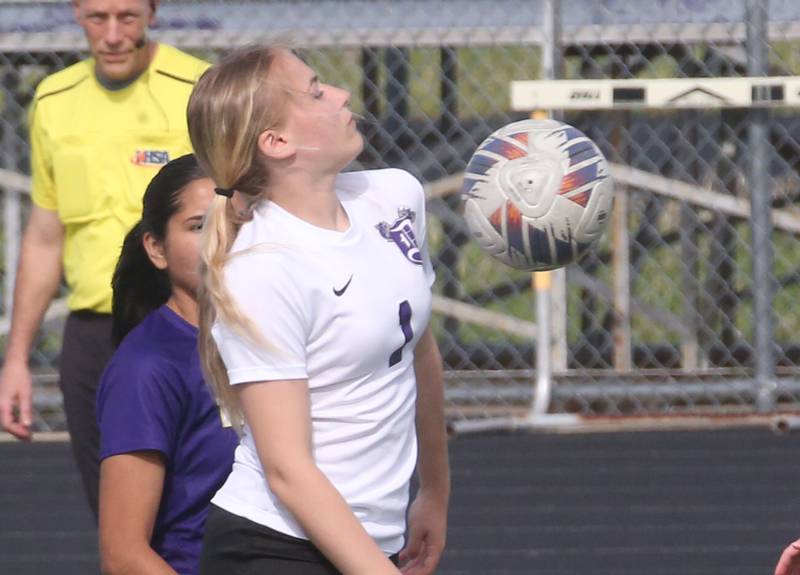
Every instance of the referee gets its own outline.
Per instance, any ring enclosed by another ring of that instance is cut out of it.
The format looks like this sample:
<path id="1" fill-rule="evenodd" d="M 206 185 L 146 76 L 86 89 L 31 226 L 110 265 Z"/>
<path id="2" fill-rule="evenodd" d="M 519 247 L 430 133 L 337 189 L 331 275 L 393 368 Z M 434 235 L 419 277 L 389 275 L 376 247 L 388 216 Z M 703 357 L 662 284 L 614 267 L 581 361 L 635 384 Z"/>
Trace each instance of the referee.
<path id="1" fill-rule="evenodd" d="M 90 57 L 43 80 L 37 88 L 30 115 L 31 166 L 33 207 L 23 238 L 15 288 L 11 328 L 0 383 L 0 422 L 5 430 L 22 440 L 30 440 L 32 380 L 28 363 L 29 353 L 47 307 L 57 293 L 63 272 L 69 291 L 69 314 L 65 326 L 60 364 L 60 382 L 73 452 L 92 511 L 97 516 L 98 484 L 98 433 L 95 415 L 95 396 L 100 375 L 113 351 L 111 339 L 111 278 L 124 236 L 141 215 L 142 197 L 147 184 L 163 164 L 191 151 L 186 124 L 186 105 L 195 80 L 208 65 L 174 48 L 151 41 L 147 33 L 155 18 L 159 0 L 72 0 L 74 13 L 88 40 Z"/>

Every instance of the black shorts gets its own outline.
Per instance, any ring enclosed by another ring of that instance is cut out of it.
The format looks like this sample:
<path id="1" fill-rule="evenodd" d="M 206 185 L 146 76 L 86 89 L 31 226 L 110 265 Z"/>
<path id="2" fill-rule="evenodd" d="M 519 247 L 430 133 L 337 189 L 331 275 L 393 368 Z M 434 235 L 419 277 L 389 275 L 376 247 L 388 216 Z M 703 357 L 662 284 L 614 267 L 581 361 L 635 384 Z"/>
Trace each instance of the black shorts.
<path id="1" fill-rule="evenodd" d="M 200 562 L 200 575 L 340 575 L 340 572 L 310 541 L 290 536 L 231 513 L 212 504 L 206 523 Z M 397 555 L 388 558 L 397 566 L 399 561 Z"/>

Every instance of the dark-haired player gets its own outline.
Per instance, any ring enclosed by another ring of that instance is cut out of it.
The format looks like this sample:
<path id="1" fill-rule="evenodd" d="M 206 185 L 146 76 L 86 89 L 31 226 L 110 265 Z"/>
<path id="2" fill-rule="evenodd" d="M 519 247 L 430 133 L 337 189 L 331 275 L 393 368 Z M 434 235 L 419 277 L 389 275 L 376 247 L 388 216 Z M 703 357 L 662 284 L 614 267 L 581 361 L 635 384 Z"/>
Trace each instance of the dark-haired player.
<path id="1" fill-rule="evenodd" d="M 127 234 L 113 278 L 113 338 L 121 342 L 103 375 L 98 392 L 97 411 L 101 435 L 100 514 L 100 548 L 104 574 L 131 573 L 195 575 L 198 571 L 201 545 L 210 499 L 230 473 L 237 436 L 231 428 L 223 429 L 219 411 L 202 376 L 197 346 L 198 307 L 196 297 L 201 232 L 204 216 L 214 194 L 212 181 L 203 175 L 192 155 L 185 155 L 162 168 L 145 191 L 142 219 Z"/>

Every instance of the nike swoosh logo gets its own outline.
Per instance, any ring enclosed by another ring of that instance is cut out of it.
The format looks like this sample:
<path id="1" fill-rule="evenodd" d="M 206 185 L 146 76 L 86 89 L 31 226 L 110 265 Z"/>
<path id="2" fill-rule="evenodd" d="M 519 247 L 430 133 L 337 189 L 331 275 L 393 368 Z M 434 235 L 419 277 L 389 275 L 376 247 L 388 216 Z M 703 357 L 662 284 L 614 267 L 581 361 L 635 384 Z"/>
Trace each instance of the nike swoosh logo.
<path id="1" fill-rule="evenodd" d="M 351 275 L 346 284 L 341 288 L 337 290 L 334 286 L 333 291 L 336 296 L 342 296 L 345 292 L 349 286 L 352 280 L 353 276 Z"/>

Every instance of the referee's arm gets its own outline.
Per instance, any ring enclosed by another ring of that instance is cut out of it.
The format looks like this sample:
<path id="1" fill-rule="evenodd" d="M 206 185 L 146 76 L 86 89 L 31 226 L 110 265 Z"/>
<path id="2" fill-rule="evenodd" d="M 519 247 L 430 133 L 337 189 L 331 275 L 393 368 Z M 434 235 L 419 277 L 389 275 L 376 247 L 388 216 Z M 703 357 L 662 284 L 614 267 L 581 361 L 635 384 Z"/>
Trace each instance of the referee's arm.
<path id="1" fill-rule="evenodd" d="M 56 211 L 48 210 L 34 204 L 23 238 L 15 284 L 11 326 L 5 360 L 0 378 L 0 422 L 5 430 L 24 440 L 30 439 L 32 382 L 28 362 L 30 350 L 47 308 L 57 293 L 62 272 L 62 256 L 64 236 L 64 227 Z"/>

